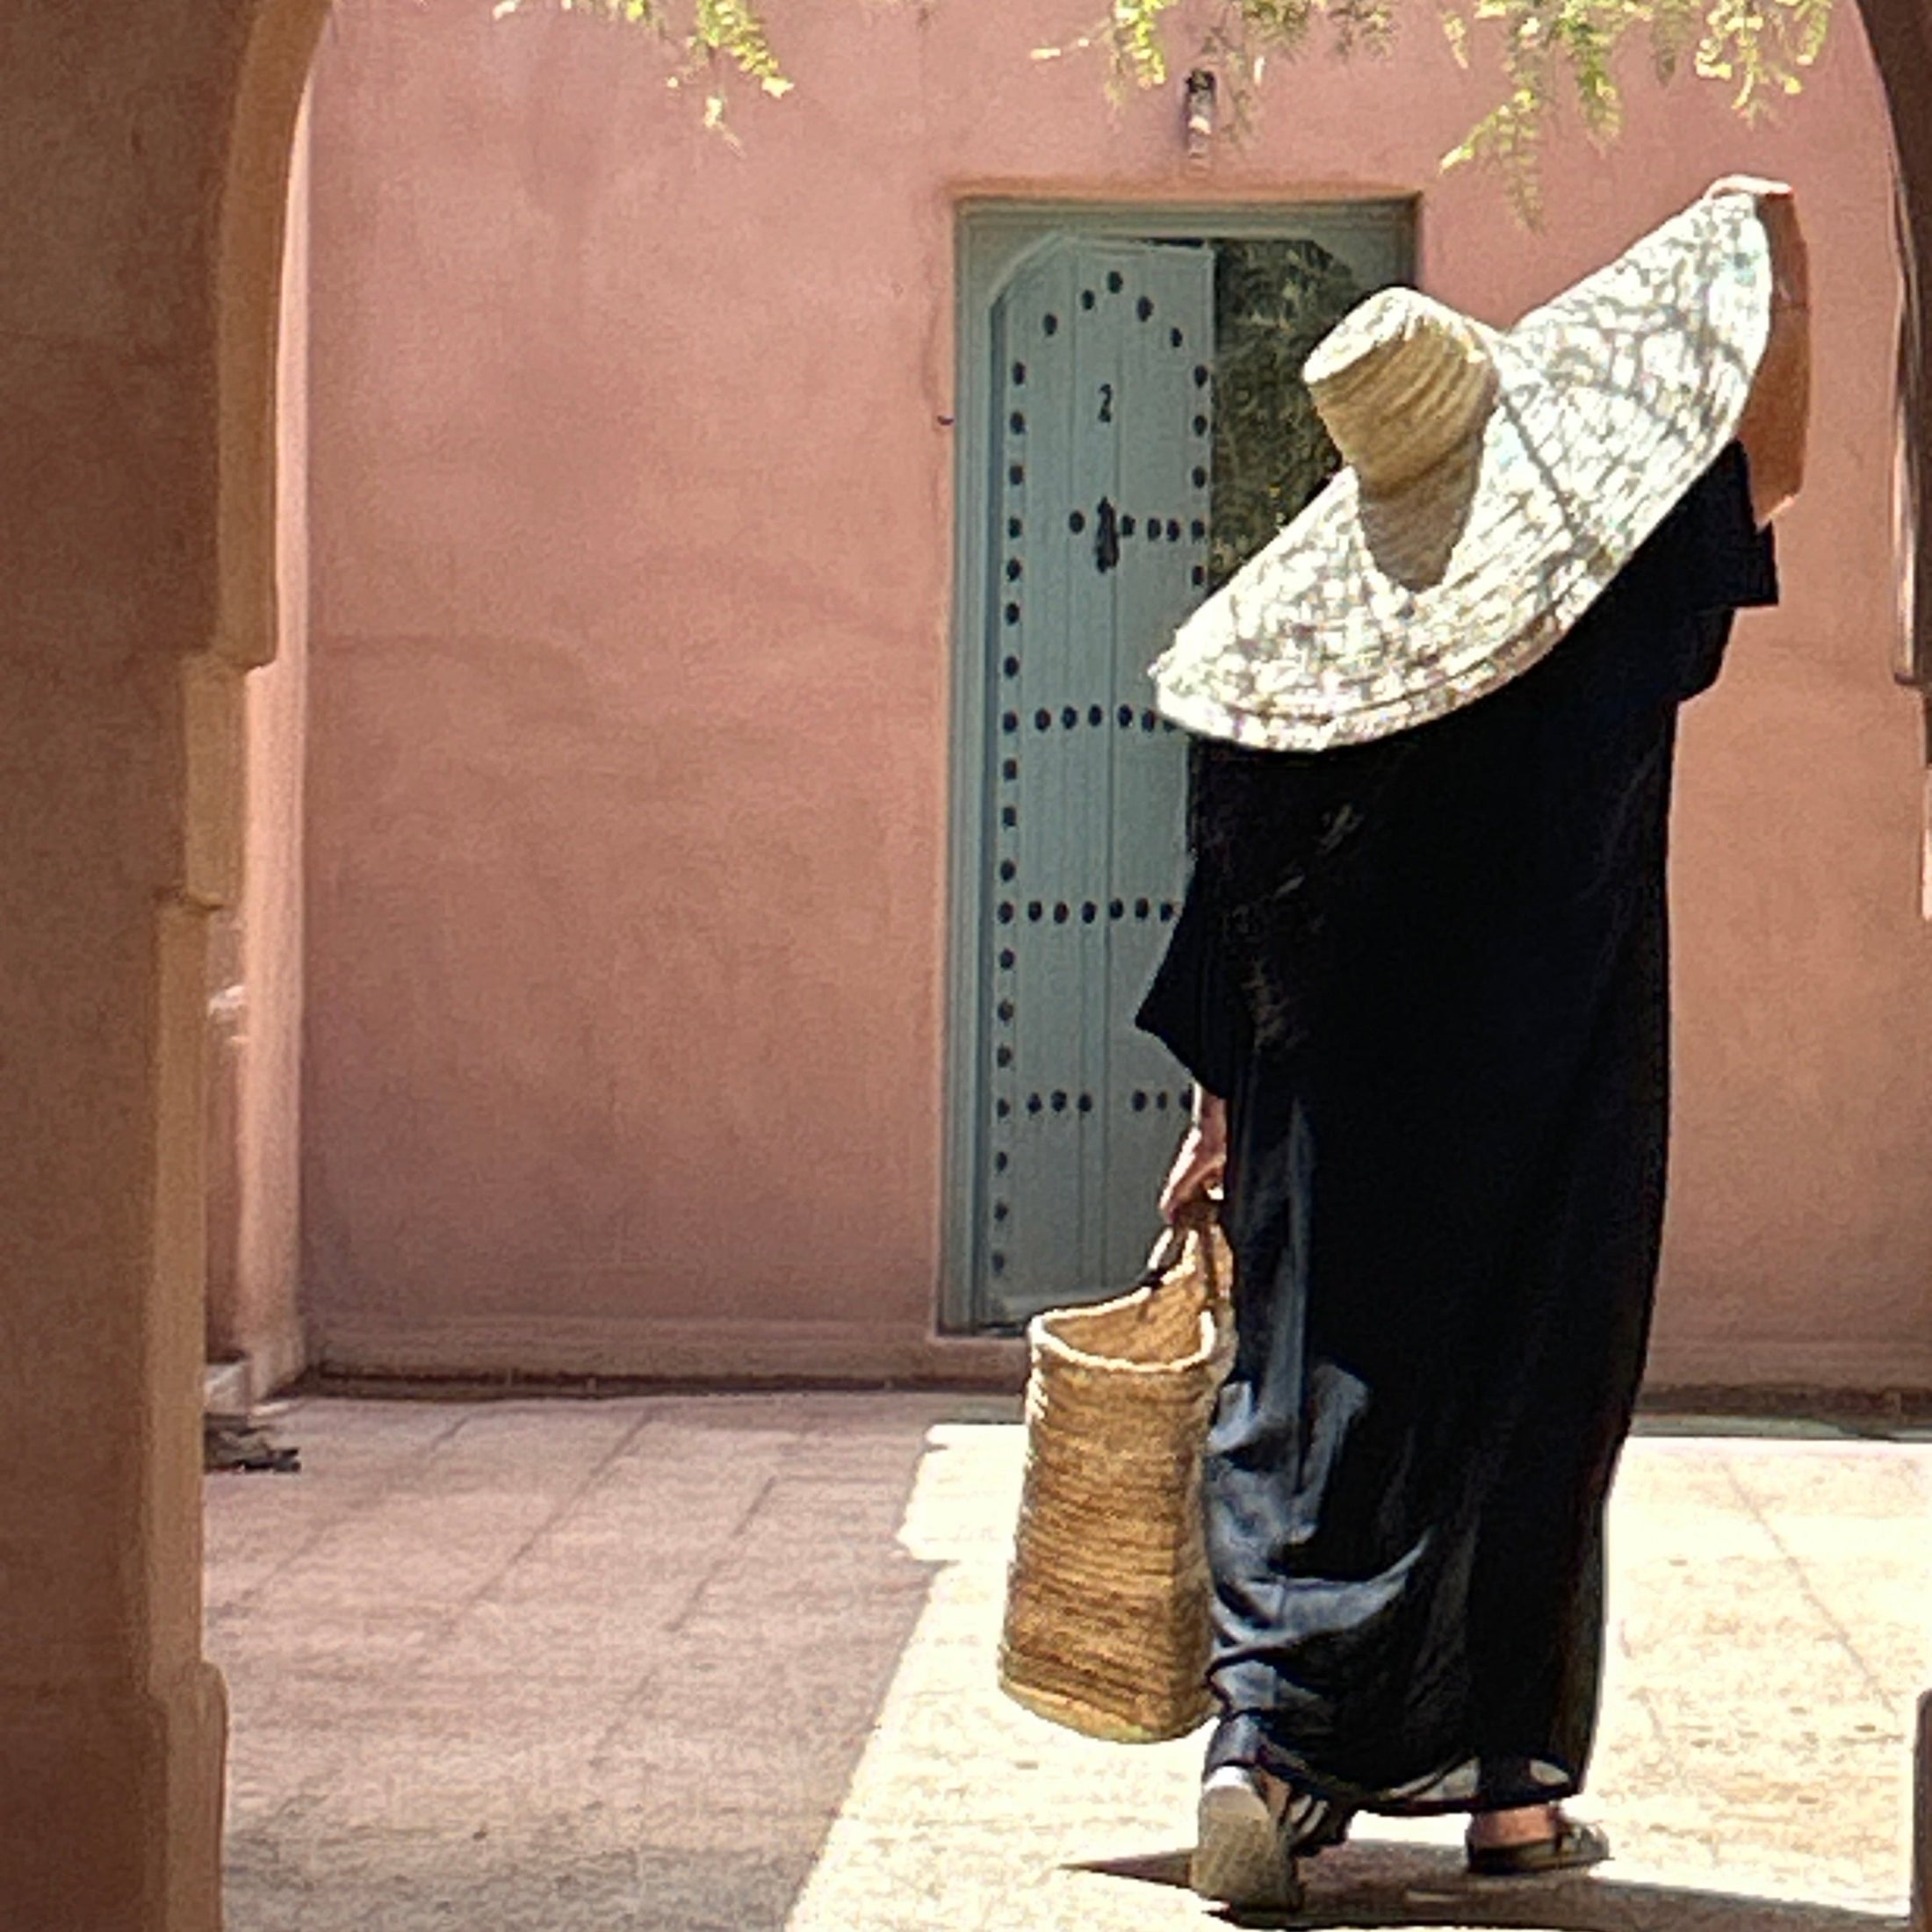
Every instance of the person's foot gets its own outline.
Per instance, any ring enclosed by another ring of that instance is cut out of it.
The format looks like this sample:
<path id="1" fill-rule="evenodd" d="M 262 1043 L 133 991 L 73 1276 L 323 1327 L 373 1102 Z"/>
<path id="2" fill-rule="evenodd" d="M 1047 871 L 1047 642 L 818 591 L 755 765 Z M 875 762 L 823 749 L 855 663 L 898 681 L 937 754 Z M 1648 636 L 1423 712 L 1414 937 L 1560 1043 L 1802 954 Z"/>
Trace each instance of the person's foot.
<path id="1" fill-rule="evenodd" d="M 1560 1806 L 1546 1803 L 1473 1813 L 1467 1835 L 1470 1849 L 1489 1849 L 1548 1839 L 1555 1834 L 1562 1816 Z"/>
<path id="2" fill-rule="evenodd" d="M 1255 1767 L 1226 1766 L 1208 1775 L 1200 1792 L 1197 1840 L 1190 1873 L 1191 1886 L 1202 1899 L 1238 1907 L 1280 1910 L 1296 1910 L 1303 1898 L 1291 1848 L 1288 1823 L 1291 1792 L 1286 1783 Z"/>
<path id="3" fill-rule="evenodd" d="M 1609 1841 L 1599 1828 L 1570 1820 L 1557 1805 L 1537 1805 L 1474 1814 L 1466 1838 L 1467 1868 L 1474 1876 L 1519 1877 L 1580 1870 L 1602 1862 L 1610 1856 Z"/>

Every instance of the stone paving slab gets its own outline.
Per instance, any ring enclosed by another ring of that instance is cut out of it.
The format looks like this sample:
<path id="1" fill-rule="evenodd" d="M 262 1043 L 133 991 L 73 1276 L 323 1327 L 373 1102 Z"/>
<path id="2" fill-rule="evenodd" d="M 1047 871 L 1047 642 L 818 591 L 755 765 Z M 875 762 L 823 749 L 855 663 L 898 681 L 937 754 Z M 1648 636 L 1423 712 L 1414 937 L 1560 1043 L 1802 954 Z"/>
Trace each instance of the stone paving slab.
<path id="1" fill-rule="evenodd" d="M 208 1482 L 209 1644 L 233 1695 L 228 1924 L 232 1932 L 1150 1932 L 1217 1922 L 1183 1885 L 1199 1747 L 1107 1748 L 1054 1729 L 999 1696 L 991 1661 L 1023 1445 L 1010 1403 L 923 1394 L 674 1396 L 592 1402 L 299 1402 L 275 1427 L 303 1450 L 302 1475 L 221 1474 Z M 1632 1444 L 1616 1495 L 1604 1723 L 1586 1813 L 1610 1827 L 1618 1856 L 1606 1873 L 1554 1885 L 1474 1886 L 1460 1877 L 1453 1821 L 1368 1821 L 1363 1838 L 1312 1866 L 1307 1924 L 1630 1932 L 1875 1932 L 1906 1910 L 1911 1710 L 1932 1676 L 1932 1444 L 1656 1433 Z"/>

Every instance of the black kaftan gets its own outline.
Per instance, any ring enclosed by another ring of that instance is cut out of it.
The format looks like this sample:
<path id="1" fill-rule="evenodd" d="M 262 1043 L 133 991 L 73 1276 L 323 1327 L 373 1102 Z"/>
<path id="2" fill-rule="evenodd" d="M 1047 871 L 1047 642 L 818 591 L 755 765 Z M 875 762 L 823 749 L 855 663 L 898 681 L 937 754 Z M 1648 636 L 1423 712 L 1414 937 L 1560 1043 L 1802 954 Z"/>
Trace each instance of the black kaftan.
<path id="1" fill-rule="evenodd" d="M 1716 677 L 1735 608 L 1776 601 L 1770 539 L 1754 527 L 1742 450 L 1732 445 L 1548 658 L 1510 684 L 1452 716 L 1371 745 L 1306 755 L 1196 744 L 1191 808 L 1193 870 L 1182 917 L 1140 1018 L 1230 1110 L 1225 1222 L 1236 1259 L 1237 1353 L 1208 1444 L 1206 1501 L 1218 1606 L 1212 1680 L 1224 1713 L 1209 1761 L 1260 1763 L 1348 1806 L 1398 1811 L 1542 1802 L 1581 1788 L 1595 1728 L 1601 1647 L 1602 1510 L 1642 1372 L 1663 1209 L 1669 1064 L 1665 855 L 1677 706 Z"/>

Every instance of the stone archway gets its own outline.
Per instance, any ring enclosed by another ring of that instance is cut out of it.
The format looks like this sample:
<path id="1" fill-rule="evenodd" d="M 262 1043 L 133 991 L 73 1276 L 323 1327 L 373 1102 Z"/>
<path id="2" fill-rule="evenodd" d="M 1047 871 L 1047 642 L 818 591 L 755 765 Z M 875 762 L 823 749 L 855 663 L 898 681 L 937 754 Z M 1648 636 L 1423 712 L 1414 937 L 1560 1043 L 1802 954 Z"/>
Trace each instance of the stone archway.
<path id="1" fill-rule="evenodd" d="M 224 1698 L 200 1639 L 199 1446 L 202 1052 L 207 918 L 234 892 L 242 820 L 241 679 L 272 650 L 275 324 L 285 180 L 301 90 L 328 0 L 151 0 L 138 14 L 25 0 L 9 17 L 0 70 L 0 129 L 36 189 L 0 209 L 0 246 L 12 271 L 0 294 L 0 518 L 11 538 L 0 598 L 0 1921 L 82 1932 L 207 1932 L 219 1923 Z M 1908 243 L 1901 445 L 1914 519 L 1901 530 L 1901 566 L 1932 565 L 1932 519 L 1915 515 L 1932 480 L 1932 342 L 1917 266 L 1932 246 L 1932 18 L 1915 0 L 1861 0 L 1889 97 Z M 1932 670 L 1932 612 L 1914 609 L 1907 668 Z"/>
<path id="2" fill-rule="evenodd" d="M 0 502 L 11 537 L 0 593 L 0 996 L 5 1155 L 0 1178 L 0 1920 L 81 1932 L 201 1932 L 218 1924 L 225 1709 L 220 1678 L 202 1659 L 200 1576 L 201 1130 L 207 921 L 237 880 L 242 677 L 272 651 L 275 312 L 285 177 L 300 92 L 328 0 L 161 0 L 132 18 L 35 0 L 8 20 L 0 117 L 32 190 L 0 215 L 12 274 L 0 321 L 0 383 L 8 425 Z"/>

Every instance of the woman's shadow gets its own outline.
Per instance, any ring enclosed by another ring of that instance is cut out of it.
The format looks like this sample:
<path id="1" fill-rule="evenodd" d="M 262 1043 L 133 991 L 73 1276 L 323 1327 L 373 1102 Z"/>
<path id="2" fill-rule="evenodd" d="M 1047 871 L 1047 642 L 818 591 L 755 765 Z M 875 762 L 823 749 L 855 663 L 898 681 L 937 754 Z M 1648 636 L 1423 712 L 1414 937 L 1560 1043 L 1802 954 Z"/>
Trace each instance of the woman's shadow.
<path id="1" fill-rule="evenodd" d="M 1472 1880 L 1466 1875 L 1460 1854 L 1447 1848 L 1369 1841 L 1357 1841 L 1301 1866 L 1307 1897 L 1300 1911 L 1284 1914 L 1208 1909 L 1222 1923 L 1256 1928 L 1502 1928 L 1532 1932 L 1906 1932 L 1905 1917 L 1799 1900 L 1788 1901 L 1616 1878 L 1611 1866 L 1593 1873 L 1520 1880 Z M 1189 1854 L 1177 1851 L 1079 1864 L 1068 1869 L 1160 1885 L 1186 1887 Z"/>

